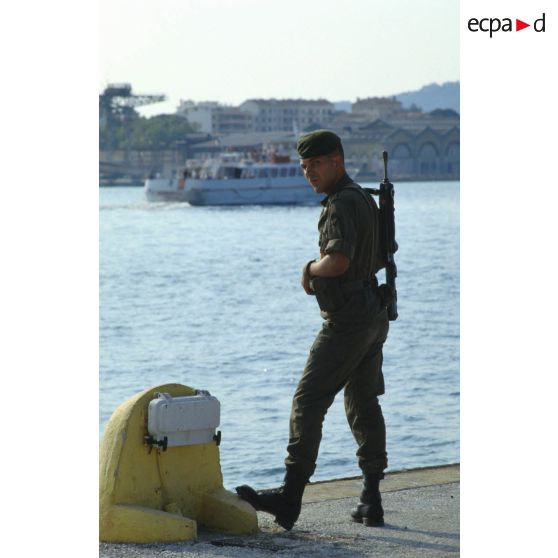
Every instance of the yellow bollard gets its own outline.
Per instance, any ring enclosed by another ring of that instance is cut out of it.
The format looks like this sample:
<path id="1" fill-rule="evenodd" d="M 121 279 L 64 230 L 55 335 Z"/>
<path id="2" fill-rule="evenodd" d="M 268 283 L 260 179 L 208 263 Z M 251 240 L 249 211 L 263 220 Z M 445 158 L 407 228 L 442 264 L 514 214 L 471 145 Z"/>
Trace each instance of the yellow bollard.
<path id="1" fill-rule="evenodd" d="M 147 433 L 147 409 L 156 392 L 167 393 L 174 397 L 195 395 L 195 389 L 178 384 L 167 384 L 151 388 L 133 397 L 118 407 L 106 425 L 100 452 L 100 540 L 106 542 L 151 543 L 192 540 L 196 538 L 198 525 L 234 534 L 250 534 L 258 531 L 257 516 L 253 508 L 234 494 L 224 489 L 219 457 L 219 449 L 215 442 L 185 446 L 168 447 L 165 451 L 152 448 L 143 441 Z"/>

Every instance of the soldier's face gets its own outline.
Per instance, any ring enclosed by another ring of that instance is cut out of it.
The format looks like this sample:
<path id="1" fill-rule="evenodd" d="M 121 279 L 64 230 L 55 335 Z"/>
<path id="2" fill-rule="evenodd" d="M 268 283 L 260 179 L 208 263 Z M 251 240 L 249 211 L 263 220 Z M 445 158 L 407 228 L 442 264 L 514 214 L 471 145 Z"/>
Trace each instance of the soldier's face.
<path id="1" fill-rule="evenodd" d="M 316 193 L 328 193 L 339 179 L 339 165 L 336 156 L 323 156 L 313 157 L 306 159 L 300 159 L 300 165 L 306 178 Z"/>

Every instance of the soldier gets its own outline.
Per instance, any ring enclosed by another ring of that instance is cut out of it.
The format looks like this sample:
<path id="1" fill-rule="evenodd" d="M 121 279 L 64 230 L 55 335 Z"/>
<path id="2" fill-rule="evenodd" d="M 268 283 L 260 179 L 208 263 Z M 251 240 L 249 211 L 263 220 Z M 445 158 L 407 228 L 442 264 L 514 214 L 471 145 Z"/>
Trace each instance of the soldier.
<path id="1" fill-rule="evenodd" d="M 315 469 L 324 418 L 337 393 L 343 388 L 346 414 L 352 432 L 358 445 L 357 455 L 364 481 L 359 505 L 351 513 L 352 520 L 371 526 L 384 525 L 379 484 L 387 464 L 385 424 L 378 396 L 384 393 L 384 380 L 382 370 L 382 348 L 388 333 L 387 300 L 381 296 L 375 274 L 385 264 L 381 261 L 379 246 L 378 209 L 374 199 L 352 181 L 345 169 L 343 148 L 339 136 L 327 130 L 317 130 L 300 137 L 297 146 L 301 166 L 308 181 L 317 194 L 326 194 L 318 225 L 320 259 L 308 262 L 303 269 L 301 284 L 307 294 L 316 296 L 324 323 L 312 347 L 303 373 L 293 398 L 290 420 L 284 484 L 276 489 L 257 491 L 246 485 L 236 487 L 237 493 L 256 508 L 274 515 L 277 523 L 289 531 L 299 517 L 304 489 Z"/>

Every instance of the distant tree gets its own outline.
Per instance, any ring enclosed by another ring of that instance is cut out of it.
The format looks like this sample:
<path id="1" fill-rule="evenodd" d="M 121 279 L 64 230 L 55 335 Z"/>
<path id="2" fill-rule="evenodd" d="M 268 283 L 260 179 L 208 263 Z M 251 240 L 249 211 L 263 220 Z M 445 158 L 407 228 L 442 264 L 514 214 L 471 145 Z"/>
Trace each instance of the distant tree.
<path id="1" fill-rule="evenodd" d="M 434 117 L 458 117 L 459 119 L 459 113 L 452 109 L 436 109 L 428 113 Z"/>
<path id="2" fill-rule="evenodd" d="M 132 147 L 140 149 L 159 149 L 170 148 L 174 145 L 176 141 L 182 140 L 186 134 L 194 131 L 192 125 L 183 117 L 176 115 L 169 115 L 165 114 L 151 117 L 152 118 L 141 118 L 134 122 L 132 130 L 132 136 L 131 141 Z"/>
<path id="3" fill-rule="evenodd" d="M 408 108 L 404 109 L 405 112 L 422 112 L 422 108 L 418 106 L 413 102 Z"/>
<path id="4" fill-rule="evenodd" d="M 163 114 L 148 118 L 140 117 L 115 122 L 110 126 L 100 130 L 99 136 L 101 149 L 109 146 L 114 149 L 167 149 L 173 147 L 176 142 L 182 140 L 186 134 L 196 130 L 183 116 Z"/>

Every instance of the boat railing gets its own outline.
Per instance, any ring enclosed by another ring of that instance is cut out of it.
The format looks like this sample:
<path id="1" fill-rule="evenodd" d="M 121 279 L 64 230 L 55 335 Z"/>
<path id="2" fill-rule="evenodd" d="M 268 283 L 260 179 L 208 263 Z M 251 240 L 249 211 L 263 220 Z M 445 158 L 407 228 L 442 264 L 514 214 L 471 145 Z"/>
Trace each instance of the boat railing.
<path id="1" fill-rule="evenodd" d="M 238 157 L 240 153 L 225 153 L 215 157 L 202 160 L 191 159 L 186 161 L 183 173 L 186 178 L 208 179 L 212 180 L 244 178 L 248 179 L 263 178 L 284 178 L 302 176 L 302 171 L 298 163 L 289 158 L 275 162 L 271 160 L 265 161 L 256 161 L 252 159 Z"/>

